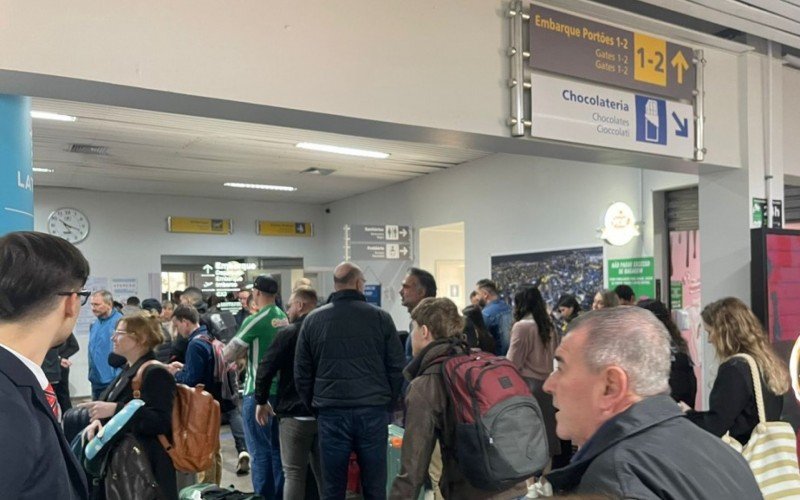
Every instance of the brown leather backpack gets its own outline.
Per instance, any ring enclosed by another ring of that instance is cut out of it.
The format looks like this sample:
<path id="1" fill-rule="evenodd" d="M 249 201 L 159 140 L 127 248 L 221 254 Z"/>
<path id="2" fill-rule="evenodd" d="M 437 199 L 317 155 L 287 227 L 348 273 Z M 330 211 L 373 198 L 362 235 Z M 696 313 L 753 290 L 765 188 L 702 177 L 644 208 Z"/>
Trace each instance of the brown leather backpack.
<path id="1" fill-rule="evenodd" d="M 172 422 L 172 441 L 162 434 L 157 437 L 169 455 L 176 470 L 189 473 L 205 471 L 211 467 L 216 452 L 219 448 L 220 410 L 219 404 L 210 393 L 205 392 L 203 383 L 191 388 L 183 384 L 176 384 L 177 390 L 173 407 Z M 151 365 L 165 366 L 158 361 L 152 360 L 142 364 L 132 382 L 133 396 L 139 398 L 144 370 Z"/>

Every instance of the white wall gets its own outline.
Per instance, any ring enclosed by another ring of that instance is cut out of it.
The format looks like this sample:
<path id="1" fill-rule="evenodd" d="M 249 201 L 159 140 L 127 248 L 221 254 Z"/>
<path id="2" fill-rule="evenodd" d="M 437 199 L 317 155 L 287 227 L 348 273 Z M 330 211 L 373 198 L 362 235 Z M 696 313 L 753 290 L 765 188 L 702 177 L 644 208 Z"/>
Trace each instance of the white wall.
<path id="1" fill-rule="evenodd" d="M 219 2 L 171 1 L 105 2 L 98 0 L 17 2 L 0 0 L 0 70 L 49 75 L 249 103 L 342 116 L 508 138 L 510 92 L 506 83 L 509 76 L 507 1 L 476 0 L 410 0 L 403 3 L 357 0 L 291 2 L 275 0 L 238 0 L 233 8 Z M 705 50 L 706 72 L 707 163 L 740 167 L 739 126 L 736 54 L 689 40 L 709 40 L 708 35 L 697 35 L 677 26 L 653 23 L 654 33 Z M 43 98 L 68 95 L 73 83 L 52 79 L 39 88 Z M 626 17 L 602 7 L 596 9 L 610 22 L 647 23 L 645 18 Z M 435 140 L 456 142 L 452 135 L 438 133 Z M 0 92 L 25 92 L 25 88 L 8 90 L 0 80 Z M 734 43 L 714 42 L 740 50 Z M 349 134 L 353 130 L 330 130 Z"/>
<path id="2" fill-rule="evenodd" d="M 438 226 L 430 228 L 418 228 L 419 241 L 417 246 L 418 250 L 418 255 L 416 260 L 421 268 L 427 270 L 433 274 L 437 282 L 437 296 L 451 298 L 461 310 L 466 304 L 466 300 L 471 290 L 467 285 L 465 279 L 465 262 L 464 258 L 465 250 L 464 227 L 462 223 L 445 226 Z M 450 286 L 455 286 L 459 289 L 457 294 L 451 295 Z M 437 273 L 437 264 L 441 265 L 440 271 Z"/>
<path id="3" fill-rule="evenodd" d="M 782 72 L 783 82 L 783 91 L 789 105 L 783 107 L 783 133 L 782 137 L 784 166 L 784 173 L 795 178 L 795 183 L 800 180 L 800 102 L 798 94 L 800 94 L 800 70 L 784 67 Z"/>
<path id="4" fill-rule="evenodd" d="M 90 220 L 91 228 L 89 237 L 78 246 L 91 262 L 92 274 L 102 276 L 133 276 L 139 278 L 140 283 L 147 283 L 147 273 L 161 271 L 161 255 L 237 255 L 273 257 L 304 257 L 307 265 L 314 266 L 324 262 L 320 238 L 263 237 L 255 234 L 256 219 L 312 222 L 318 231 L 323 213 L 320 207 L 311 205 L 266 203 L 170 196 L 97 192 L 52 188 L 36 188 L 34 195 L 35 203 L 35 230 L 46 230 L 47 217 L 52 210 L 66 206 L 82 210 Z M 165 230 L 167 216 L 185 216 L 233 219 L 234 233 L 227 236 L 169 233 Z"/>
<path id="5" fill-rule="evenodd" d="M 231 255 L 304 257 L 305 267 L 321 273 L 323 295 L 330 291 L 330 274 L 325 271 L 343 259 L 343 225 L 393 223 L 410 225 L 415 228 L 414 240 L 418 241 L 418 228 L 464 221 L 465 229 L 466 287 L 489 275 L 491 255 L 602 245 L 597 236 L 604 210 L 614 201 L 627 201 L 644 220 L 643 237 L 619 249 L 606 247 L 607 258 L 652 255 L 652 217 L 652 191 L 696 183 L 696 176 L 506 155 L 493 156 L 329 205 L 331 214 L 323 213 L 325 207 L 97 192 L 39 187 L 35 192 L 35 229 L 44 230 L 48 214 L 54 209 L 66 206 L 82 209 L 89 218 L 92 226 L 89 238 L 78 246 L 89 259 L 94 276 L 137 277 L 144 295 L 148 273 L 160 271 L 160 255 Z M 409 318 L 396 293 L 410 263 L 385 262 L 362 262 L 369 282 L 383 284 L 383 307 L 392 314 L 399 330 L 406 329 Z M 226 237 L 166 233 L 165 222 L 168 215 L 233 218 L 234 234 Z M 316 238 L 268 238 L 254 235 L 255 219 L 311 221 L 316 225 Z M 75 369 L 72 383 L 85 382 L 85 373 Z M 76 356 L 76 364 L 85 366 L 86 348 Z"/>
<path id="6" fill-rule="evenodd" d="M 597 236 L 604 212 L 612 202 L 623 201 L 631 205 L 638 215 L 647 210 L 643 231 L 650 234 L 623 247 L 607 248 L 606 257 L 613 258 L 643 255 L 644 250 L 652 251 L 652 214 L 652 191 L 695 184 L 697 176 L 652 172 L 640 173 L 639 169 L 567 162 L 556 160 L 506 155 L 494 155 L 451 169 L 331 204 L 330 223 L 324 224 L 330 241 L 341 241 L 341 227 L 345 224 L 409 224 L 415 228 L 415 240 L 419 228 L 464 221 L 465 229 L 467 287 L 490 274 L 490 258 L 495 255 L 602 245 Z M 384 290 L 394 290 L 391 296 L 384 295 L 384 307 L 393 315 L 398 327 L 406 328 L 409 318 L 396 293 L 408 264 L 371 262 L 364 264 L 384 282 Z"/>
<path id="7" fill-rule="evenodd" d="M 263 237 L 255 234 L 255 223 L 257 219 L 313 222 L 317 231 L 322 218 L 322 208 L 309 205 L 284 204 L 116 193 L 108 193 L 66 189 L 36 188 L 34 195 L 35 230 L 46 231 L 46 220 L 52 210 L 62 207 L 72 207 L 83 211 L 89 219 L 91 227 L 89 237 L 78 246 L 90 263 L 92 275 L 109 278 L 138 278 L 140 299 L 149 298 L 148 273 L 161 273 L 161 255 L 255 256 L 272 257 L 303 257 L 307 266 L 323 266 L 326 262 L 325 247 L 320 236 L 309 238 Z M 166 218 L 171 215 L 222 218 L 233 218 L 234 234 L 226 236 L 167 233 Z M 85 332 L 77 332 L 82 349 L 73 359 L 74 364 L 70 379 L 73 397 L 90 394 L 87 379 L 87 350 Z M 288 270 L 284 278 L 284 285 L 289 288 L 291 279 Z"/>

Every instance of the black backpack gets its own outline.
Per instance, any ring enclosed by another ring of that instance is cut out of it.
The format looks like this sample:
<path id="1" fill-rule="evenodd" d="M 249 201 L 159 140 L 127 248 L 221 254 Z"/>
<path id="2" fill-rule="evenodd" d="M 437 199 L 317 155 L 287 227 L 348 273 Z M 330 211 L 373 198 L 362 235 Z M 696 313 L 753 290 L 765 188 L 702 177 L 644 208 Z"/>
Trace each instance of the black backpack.
<path id="1" fill-rule="evenodd" d="M 234 337 L 237 331 L 237 326 L 235 318 L 229 311 L 221 310 L 214 310 L 202 313 L 200 323 L 206 326 L 208 332 L 213 338 L 217 339 L 226 344 Z"/>

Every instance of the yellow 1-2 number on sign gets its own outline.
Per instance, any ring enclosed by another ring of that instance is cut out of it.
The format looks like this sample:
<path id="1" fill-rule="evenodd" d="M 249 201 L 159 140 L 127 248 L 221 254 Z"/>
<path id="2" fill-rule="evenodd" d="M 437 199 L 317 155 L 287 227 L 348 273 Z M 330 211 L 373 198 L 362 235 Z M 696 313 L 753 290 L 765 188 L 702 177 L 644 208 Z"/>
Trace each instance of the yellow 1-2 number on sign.
<path id="1" fill-rule="evenodd" d="M 665 87 L 667 84 L 667 44 L 665 40 L 638 33 L 634 33 L 634 78 L 635 80 Z"/>

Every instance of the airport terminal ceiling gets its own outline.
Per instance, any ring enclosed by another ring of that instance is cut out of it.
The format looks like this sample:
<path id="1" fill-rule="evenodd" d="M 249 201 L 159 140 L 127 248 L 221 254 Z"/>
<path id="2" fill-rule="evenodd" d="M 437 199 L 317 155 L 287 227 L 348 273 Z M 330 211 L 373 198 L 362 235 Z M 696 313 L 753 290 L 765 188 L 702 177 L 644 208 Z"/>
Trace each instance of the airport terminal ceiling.
<path id="1" fill-rule="evenodd" d="M 35 178 L 36 187 L 58 187 L 102 191 L 197 196 L 211 198 L 325 204 L 487 156 L 486 152 L 450 147 L 372 139 L 266 125 L 164 113 L 103 105 L 33 98 L 32 110 L 52 114 L 32 120 Z M 300 148 L 303 143 L 350 148 L 389 155 L 381 158 L 337 154 Z M 222 185 L 228 182 L 275 185 L 297 188 L 292 192 L 235 188 Z"/>

